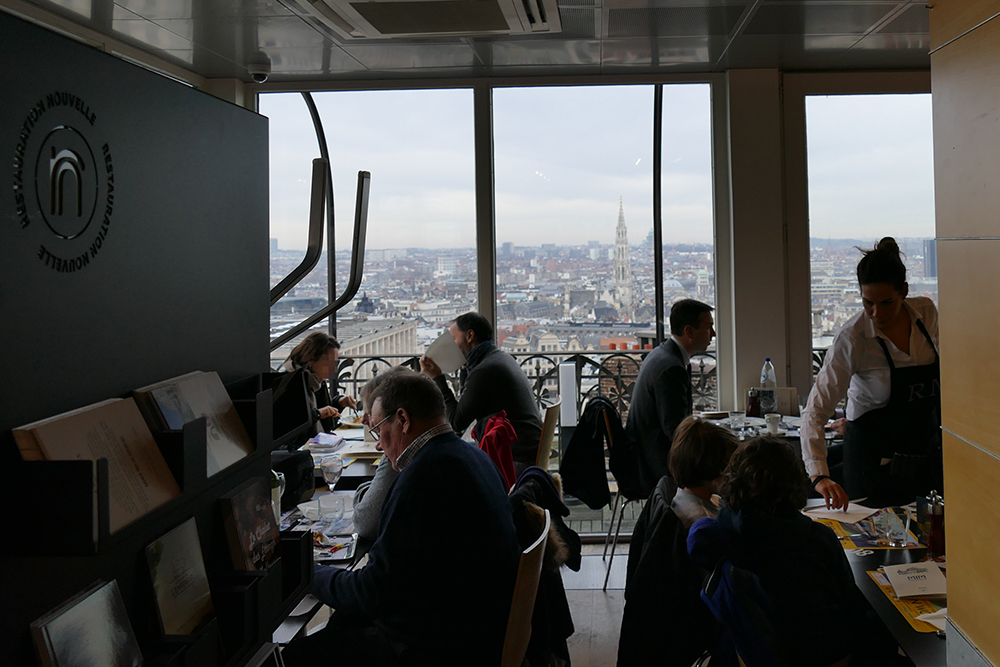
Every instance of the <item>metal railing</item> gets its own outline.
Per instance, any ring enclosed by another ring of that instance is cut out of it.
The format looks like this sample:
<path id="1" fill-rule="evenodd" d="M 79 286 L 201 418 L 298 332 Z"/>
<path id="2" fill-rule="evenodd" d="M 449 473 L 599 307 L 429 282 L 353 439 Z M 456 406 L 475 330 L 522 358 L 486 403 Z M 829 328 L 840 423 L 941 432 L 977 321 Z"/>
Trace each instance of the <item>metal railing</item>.
<path id="1" fill-rule="evenodd" d="M 578 414 L 586 401 L 597 395 L 603 395 L 612 401 L 624 419 L 627 413 L 639 368 L 648 351 L 601 351 L 537 353 L 513 353 L 531 384 L 539 406 L 559 396 L 558 369 L 559 363 L 573 363 L 576 367 L 576 398 Z M 419 371 L 419 355 L 380 355 L 366 356 L 356 355 L 341 359 L 337 372 L 337 382 L 339 391 L 357 398 L 364 383 L 373 376 L 395 366 L 403 365 Z M 693 356 L 691 361 L 694 410 L 715 410 L 718 404 L 716 358 L 711 352 Z M 455 372 L 447 378 L 457 392 L 459 373 Z"/>

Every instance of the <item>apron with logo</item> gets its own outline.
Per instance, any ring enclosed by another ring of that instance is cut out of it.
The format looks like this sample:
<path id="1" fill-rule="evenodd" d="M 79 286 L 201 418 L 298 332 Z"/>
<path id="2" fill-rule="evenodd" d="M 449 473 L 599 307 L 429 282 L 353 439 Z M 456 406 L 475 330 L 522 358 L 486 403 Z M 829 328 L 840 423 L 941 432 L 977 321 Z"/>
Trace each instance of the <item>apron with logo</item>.
<path id="1" fill-rule="evenodd" d="M 883 339 L 878 337 L 890 369 L 890 396 L 887 406 L 869 411 L 857 419 L 847 423 L 844 446 L 844 464 L 845 490 L 851 499 L 866 497 L 865 505 L 876 507 L 909 504 L 918 496 L 926 496 L 932 488 L 942 489 L 943 468 L 941 452 L 940 383 L 940 363 L 937 351 L 923 323 L 916 319 L 916 325 L 927 340 L 935 354 L 935 361 L 931 364 L 900 368 L 896 367 Z"/>

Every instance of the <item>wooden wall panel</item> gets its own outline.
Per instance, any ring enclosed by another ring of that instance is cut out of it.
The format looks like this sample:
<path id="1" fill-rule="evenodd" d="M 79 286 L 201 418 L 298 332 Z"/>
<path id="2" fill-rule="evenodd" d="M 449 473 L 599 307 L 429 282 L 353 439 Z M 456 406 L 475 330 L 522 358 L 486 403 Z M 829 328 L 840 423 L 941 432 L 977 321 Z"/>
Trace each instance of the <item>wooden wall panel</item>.
<path id="1" fill-rule="evenodd" d="M 1000 237 L 997 213 L 1000 207 L 1000 97 L 1000 19 L 990 22 L 931 56 L 934 134 L 935 195 L 938 237 Z"/>
<path id="2" fill-rule="evenodd" d="M 942 407 L 943 426 L 964 438 L 1000 455 L 1000 356 L 997 352 L 1000 313 L 1000 240 L 938 240 L 939 282 Z"/>
<path id="3" fill-rule="evenodd" d="M 993 664 L 1000 664 L 1000 634 L 996 631 L 1000 623 L 1000 579 L 996 575 L 997 555 L 1000 551 L 1000 494 L 995 493 L 996 482 L 1000 477 L 1000 460 L 945 432 L 944 436 L 945 474 L 946 538 L 947 542 L 949 617 Z"/>
<path id="4" fill-rule="evenodd" d="M 936 49 L 996 15 L 1000 12 L 1000 2 L 996 0 L 933 0 L 929 3 L 930 11 L 931 35 L 931 50 Z"/>

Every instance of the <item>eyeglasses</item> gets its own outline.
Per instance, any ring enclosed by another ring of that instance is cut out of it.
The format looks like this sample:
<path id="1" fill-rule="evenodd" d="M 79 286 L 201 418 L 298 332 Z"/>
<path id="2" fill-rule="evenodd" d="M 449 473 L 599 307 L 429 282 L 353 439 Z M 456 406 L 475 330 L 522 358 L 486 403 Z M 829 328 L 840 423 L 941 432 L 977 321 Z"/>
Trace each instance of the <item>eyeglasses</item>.
<path id="1" fill-rule="evenodd" d="M 369 430 L 376 440 L 380 440 L 380 427 L 394 415 L 391 414 L 385 418 L 374 425 L 369 427 Z"/>

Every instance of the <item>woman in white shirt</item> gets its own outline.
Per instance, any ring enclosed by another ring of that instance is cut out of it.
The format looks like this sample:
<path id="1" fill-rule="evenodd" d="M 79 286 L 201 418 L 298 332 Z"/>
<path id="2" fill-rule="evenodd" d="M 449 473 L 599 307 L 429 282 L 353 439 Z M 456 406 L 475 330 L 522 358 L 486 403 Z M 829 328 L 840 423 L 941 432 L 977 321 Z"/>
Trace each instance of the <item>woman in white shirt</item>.
<path id="1" fill-rule="evenodd" d="M 801 438 L 803 458 L 814 487 L 832 508 L 846 507 L 848 499 L 866 498 L 866 505 L 875 506 L 906 504 L 942 485 L 938 340 L 938 312 L 927 297 L 907 298 L 906 272 L 897 243 L 888 236 L 867 252 L 856 267 L 864 309 L 843 326 L 827 353 L 803 414 Z M 848 399 L 844 451 L 844 487 L 830 478 L 823 428 L 845 395 Z"/>

